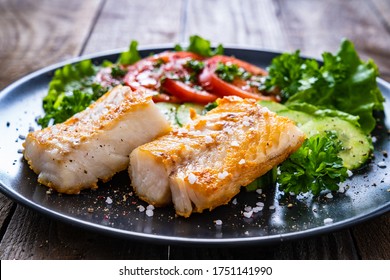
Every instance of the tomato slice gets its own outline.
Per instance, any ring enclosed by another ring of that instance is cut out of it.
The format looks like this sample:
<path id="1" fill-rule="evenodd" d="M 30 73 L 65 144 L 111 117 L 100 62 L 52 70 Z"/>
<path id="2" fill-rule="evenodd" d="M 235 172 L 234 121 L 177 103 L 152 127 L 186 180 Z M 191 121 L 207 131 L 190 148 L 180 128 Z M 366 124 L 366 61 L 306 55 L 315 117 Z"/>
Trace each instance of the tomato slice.
<path id="1" fill-rule="evenodd" d="M 205 67 L 199 76 L 199 81 L 203 88 L 210 92 L 219 96 L 234 95 L 244 98 L 253 98 L 259 100 L 272 100 L 277 101 L 276 96 L 266 96 L 259 90 L 257 85 L 260 85 L 259 79 L 268 74 L 265 70 L 256 66 L 233 57 L 218 55 L 205 60 Z M 228 82 L 219 77 L 216 71 L 219 65 L 234 66 L 243 73 L 247 72 L 249 78 L 245 78 L 238 76 L 233 76 L 232 80 Z"/>
<path id="2" fill-rule="evenodd" d="M 133 89 L 143 88 L 153 95 L 153 100 L 156 102 L 166 101 L 164 102 L 184 102 L 189 101 L 202 104 L 206 104 L 215 100 L 217 96 L 197 88 L 201 87 L 190 80 L 197 76 L 186 65 L 190 60 L 197 61 L 203 60 L 203 57 L 193 53 L 184 51 L 176 52 L 167 51 L 144 59 L 128 67 L 128 72 L 124 79 L 125 83 Z"/>
<path id="3" fill-rule="evenodd" d="M 177 80 L 174 80 L 169 78 L 165 78 L 162 85 L 165 90 L 173 95 L 183 102 L 192 102 L 202 104 L 207 104 L 216 100 L 219 97 L 215 95 L 203 90 L 199 90 L 194 87 L 192 87 L 185 83 Z"/>

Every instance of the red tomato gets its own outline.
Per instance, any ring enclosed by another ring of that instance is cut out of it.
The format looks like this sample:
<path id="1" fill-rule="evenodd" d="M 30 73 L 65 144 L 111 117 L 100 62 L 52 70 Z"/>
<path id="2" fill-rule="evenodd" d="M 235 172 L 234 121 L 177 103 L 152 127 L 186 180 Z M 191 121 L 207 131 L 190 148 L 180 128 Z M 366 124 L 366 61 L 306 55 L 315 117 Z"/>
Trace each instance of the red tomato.
<path id="1" fill-rule="evenodd" d="M 268 73 L 264 70 L 256 66 L 233 57 L 231 57 L 220 55 L 218 55 L 205 60 L 205 67 L 199 76 L 199 81 L 203 88 L 219 96 L 234 95 L 244 98 L 248 98 L 274 100 L 276 101 L 276 97 L 272 96 L 264 96 L 258 88 L 257 84 L 260 85 L 259 78 L 267 75 Z M 230 66 L 235 65 L 249 73 L 250 78 L 246 79 L 239 77 L 235 77 L 231 82 L 227 82 L 220 78 L 216 72 L 219 63 Z"/>
<path id="2" fill-rule="evenodd" d="M 184 51 L 178 52 L 169 52 L 167 51 L 141 60 L 134 64 L 128 67 L 128 72 L 124 79 L 125 83 L 133 89 L 144 88 L 155 96 L 153 98 L 157 103 L 162 101 L 169 102 L 190 101 L 205 104 L 215 100 L 218 97 L 205 91 L 196 89 L 196 85 L 190 81 L 191 71 L 185 65 L 190 60 L 195 60 L 199 61 L 204 58 L 194 53 Z M 161 91 L 167 93 L 162 95 Z"/>
<path id="3" fill-rule="evenodd" d="M 192 102 L 202 104 L 206 104 L 214 101 L 219 97 L 215 95 L 202 90 L 199 90 L 186 84 L 186 83 L 168 78 L 165 78 L 163 84 L 163 88 L 168 92 L 179 99 L 184 102 Z"/>

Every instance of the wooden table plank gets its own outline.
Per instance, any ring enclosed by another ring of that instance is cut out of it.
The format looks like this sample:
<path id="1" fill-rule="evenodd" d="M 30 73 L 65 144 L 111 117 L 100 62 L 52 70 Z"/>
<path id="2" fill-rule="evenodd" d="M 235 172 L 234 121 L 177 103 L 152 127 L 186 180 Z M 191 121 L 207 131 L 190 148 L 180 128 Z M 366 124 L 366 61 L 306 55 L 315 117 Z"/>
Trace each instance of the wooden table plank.
<path id="1" fill-rule="evenodd" d="M 390 230 L 390 213 L 389 213 L 371 221 L 369 221 L 353 228 L 352 232 L 357 244 L 357 249 L 362 259 L 379 259 L 390 260 Z"/>
<path id="2" fill-rule="evenodd" d="M 137 40 L 140 45 L 160 44 L 167 43 L 180 42 L 179 34 L 182 22 L 181 14 L 183 1 L 157 0 L 150 1 L 140 0 L 133 0 L 131 1 L 121 0 L 119 1 L 106 1 L 102 11 L 97 21 L 92 34 L 83 53 L 91 53 L 127 47 L 131 40 Z"/>
<path id="3" fill-rule="evenodd" d="M 0 0 L 0 89 L 28 73 L 56 62 L 78 55 L 91 29 L 95 15 L 100 8 L 101 0 L 83 1 L 71 0 L 65 1 L 22 1 Z M 12 217 L 10 223 L 20 223 L 30 241 L 34 239 L 29 234 L 27 222 L 31 217 L 36 220 L 36 216 L 31 216 L 31 213 L 24 217 L 13 214 L 13 203 L 1 194 L 0 201 L 1 205 L 0 220 L 2 226 L 1 235 L 2 240 L 0 254 L 4 255 L 7 248 L 20 245 L 15 239 L 2 238 L 6 231 L 12 233 L 8 236 L 17 235 L 8 228 L 8 220 Z M 21 254 L 23 258 L 28 256 Z"/>
<path id="4" fill-rule="evenodd" d="M 304 54 L 317 57 L 324 50 L 336 51 L 342 36 L 353 40 L 364 58 L 373 57 L 381 68 L 384 78 L 389 77 L 389 31 L 386 25 L 386 0 L 373 0 L 369 3 L 363 0 L 339 1 L 319 1 L 301 0 L 295 1 L 277 0 L 258 1 L 254 0 L 242 1 L 203 0 L 153 1 L 134 0 L 106 1 L 19 1 L 17 7 L 15 2 L 10 0 L 0 0 L 0 57 L 5 63 L 0 64 L 0 88 L 26 73 L 68 57 L 127 46 L 131 39 L 137 39 L 142 45 L 178 42 L 193 34 L 199 34 L 217 43 L 249 45 L 268 49 L 290 51 L 300 48 Z M 353 259 L 388 258 L 389 236 L 387 229 L 390 222 L 389 214 L 353 228 L 318 237 L 278 244 L 274 246 L 252 246 L 243 248 L 166 246 L 109 237 L 100 233 L 86 231 L 48 218 L 18 205 L 15 210 L 10 201 L 0 195 L 0 221 L 3 225 L 0 252 L 1 259 L 213 259 L 225 258 L 230 259 Z M 25 60 L 22 68 L 17 58 Z M 49 36 L 49 30 L 54 30 L 55 36 Z M 377 17 L 379 12 L 383 18 Z"/>
<path id="5" fill-rule="evenodd" d="M 59 61 L 78 55 L 93 23 L 93 19 L 101 3 L 101 0 L 83 1 L 72 0 L 62 1 L 24 1 L 2 0 L 0 2 L 0 75 L 0 89 L 18 78 L 23 76 L 28 73 Z"/>

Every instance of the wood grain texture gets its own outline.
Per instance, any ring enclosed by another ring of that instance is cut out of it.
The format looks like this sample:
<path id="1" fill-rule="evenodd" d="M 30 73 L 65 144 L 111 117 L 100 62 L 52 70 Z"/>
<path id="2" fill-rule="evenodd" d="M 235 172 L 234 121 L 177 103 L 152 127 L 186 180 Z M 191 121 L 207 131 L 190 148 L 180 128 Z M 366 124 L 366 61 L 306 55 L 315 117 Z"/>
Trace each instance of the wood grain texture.
<path id="1" fill-rule="evenodd" d="M 183 7 L 182 6 L 183 1 L 157 0 L 150 1 L 140 0 L 133 0 L 131 1 L 122 0 L 118 1 L 107 1 L 103 7 L 90 38 L 87 43 L 84 53 L 92 53 L 102 51 L 127 47 L 131 40 L 137 40 L 140 45 L 160 44 L 178 42 L 182 21 L 181 16 Z"/>
<path id="2" fill-rule="evenodd" d="M 292 51 L 300 48 L 303 54 L 316 57 L 324 50 L 337 51 L 341 38 L 346 37 L 353 41 L 364 59 L 371 57 L 377 62 L 384 78 L 390 81 L 390 70 L 389 55 L 390 37 L 388 12 L 390 8 L 388 0 L 336 0 L 322 1 L 300 0 L 295 1 L 281 0 L 244 1 L 234 0 L 163 0 L 146 0 L 57 1 L 0 0 L 0 88 L 26 73 L 60 60 L 79 55 L 112 49 L 126 47 L 132 39 L 138 40 L 141 45 L 168 43 L 187 41 L 188 35 L 199 34 L 215 43 L 238 44 L 280 51 Z M 316 237 L 268 246 L 216 247 L 166 246 L 122 239 L 86 230 L 53 220 L 20 206 L 15 207 L 11 201 L 0 195 L 0 219 L 2 239 L 0 245 L 0 259 L 227 259 L 389 259 L 390 238 L 388 229 L 390 225 L 390 214 L 342 231 Z"/>
<path id="3" fill-rule="evenodd" d="M 2 63 L 0 65 L 0 89 L 18 78 L 23 76 L 28 73 L 56 62 L 78 55 L 87 36 L 90 31 L 93 20 L 101 2 L 100 0 L 83 1 L 73 0 L 62 1 L 58 0 L 52 1 L 46 0 L 28 1 L 0 0 L 0 59 Z"/>
<path id="4" fill-rule="evenodd" d="M 367 222 L 353 228 L 352 232 L 357 244 L 357 249 L 360 256 L 363 259 L 380 260 L 378 259 L 390 260 L 390 230 L 390 213 L 389 213 L 376 219 Z"/>
<path id="5" fill-rule="evenodd" d="M 311 56 L 320 58 L 322 52 L 327 51 L 336 52 L 343 37 L 353 41 L 358 52 L 363 60 L 370 58 L 374 59 L 379 67 L 382 77 L 389 81 L 390 75 L 390 56 L 388 47 L 390 44 L 390 34 L 383 21 L 372 7 L 371 2 L 364 0 L 354 0 L 340 1 L 336 0 L 322 1 L 313 1 L 299 0 L 295 1 L 279 0 L 275 0 L 278 4 L 280 11 L 278 18 L 282 24 L 292 48 L 297 49 L 301 49 L 303 55 Z"/>
<path id="6" fill-rule="evenodd" d="M 48 218 L 21 206 L 18 206 L 0 245 L 0 259 L 74 259 L 78 260 L 85 259 L 93 260 L 98 259 L 167 259 L 167 246 L 163 245 L 155 245 L 141 242 L 125 240 L 89 231 L 60 222 L 54 221 Z"/>
<path id="7" fill-rule="evenodd" d="M 228 6 L 224 0 L 214 0 L 210 1 L 205 0 L 201 1 L 189 1 L 186 19 L 185 38 L 193 34 L 198 34 L 213 41 L 214 43 L 235 44 L 253 46 L 259 48 L 272 49 L 278 51 L 291 50 L 289 44 L 287 35 L 282 28 L 282 23 L 278 20 L 279 8 L 276 2 L 271 0 L 259 1 L 254 0 L 248 1 L 244 1 L 236 0 L 230 1 Z"/>

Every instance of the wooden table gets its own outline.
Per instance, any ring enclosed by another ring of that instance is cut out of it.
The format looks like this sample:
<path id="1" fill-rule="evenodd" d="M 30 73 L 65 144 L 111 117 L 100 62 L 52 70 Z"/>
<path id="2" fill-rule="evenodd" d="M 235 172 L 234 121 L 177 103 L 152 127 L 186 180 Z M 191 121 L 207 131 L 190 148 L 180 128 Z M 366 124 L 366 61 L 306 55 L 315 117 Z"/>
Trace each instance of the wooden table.
<path id="1" fill-rule="evenodd" d="M 336 51 L 343 37 L 351 39 L 363 59 L 373 58 L 379 66 L 382 78 L 390 82 L 390 2 L 386 0 L 333 0 L 327 1 L 299 0 L 295 1 L 281 0 L 248 0 L 244 1 L 204 0 L 147 0 L 93 0 L 89 1 L 69 0 L 65 1 L 31 0 L 0 0 L 0 89 L 28 73 L 57 62 L 81 55 L 107 50 L 126 47 L 132 38 L 142 45 L 183 42 L 192 34 L 198 34 L 216 43 L 245 45 L 277 51 L 290 51 L 301 49 L 302 54 L 319 58 L 322 51 Z M 158 245 L 114 238 L 84 230 L 56 221 L 19 205 L 0 194 L 0 239 L 0 259 L 190 259 L 243 259 L 247 258 L 264 259 L 390 259 L 390 213 L 345 230 L 303 240 L 287 242 L 271 246 L 255 246 L 248 248 L 190 247 Z"/>

